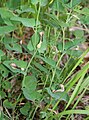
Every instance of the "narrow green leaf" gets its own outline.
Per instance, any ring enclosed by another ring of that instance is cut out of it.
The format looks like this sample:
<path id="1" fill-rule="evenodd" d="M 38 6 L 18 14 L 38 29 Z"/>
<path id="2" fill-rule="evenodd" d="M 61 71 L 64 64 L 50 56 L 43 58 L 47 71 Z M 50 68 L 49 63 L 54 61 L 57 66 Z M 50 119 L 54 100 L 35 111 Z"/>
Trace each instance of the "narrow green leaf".
<path id="1" fill-rule="evenodd" d="M 89 63 L 87 63 L 78 73 L 74 75 L 72 79 L 65 85 L 67 87 L 67 91 L 69 91 L 78 80 L 84 75 L 85 75 L 89 67 Z"/>
<path id="2" fill-rule="evenodd" d="M 31 38 L 31 39 L 28 44 L 27 47 L 29 50 L 30 51 L 32 51 L 36 49 L 37 47 L 38 42 L 39 43 L 40 38 L 38 33 L 37 32 L 35 33 L 34 34 Z"/>
<path id="3" fill-rule="evenodd" d="M 53 59 L 49 58 L 44 57 L 46 58 L 41 57 L 40 58 L 48 64 L 53 67 L 56 67 L 56 63 Z"/>
<path id="4" fill-rule="evenodd" d="M 74 102 L 74 99 L 78 94 L 80 86 L 85 75 L 86 74 L 83 74 L 76 86 L 68 102 L 68 104 L 67 104 L 65 109 L 67 109 L 72 102 L 73 100 Z"/>
<path id="5" fill-rule="evenodd" d="M 72 69 L 68 75 L 68 77 L 67 75 L 64 81 L 72 74 L 73 70 L 75 70 L 75 69 L 82 61 L 85 55 L 89 52 L 89 47 L 81 56 L 80 58 Z"/>
<path id="6" fill-rule="evenodd" d="M 32 46 L 32 41 L 30 40 L 27 46 L 27 47 L 29 51 L 33 51 L 34 49 L 33 44 Z"/>
<path id="7" fill-rule="evenodd" d="M 39 53 L 44 53 L 45 49 L 46 51 L 47 44 L 45 36 L 43 36 L 43 40 L 40 48 L 38 49 Z"/>
<path id="8" fill-rule="evenodd" d="M 57 114 L 56 116 L 58 117 L 59 116 L 71 114 L 82 114 L 89 115 L 89 110 L 79 110 L 75 109 L 77 110 L 70 110 L 64 111 L 62 112 Z"/>
<path id="9" fill-rule="evenodd" d="M 80 87 L 79 92 L 80 94 L 82 92 L 85 87 L 86 89 L 86 85 L 88 88 L 89 84 L 89 75 L 87 78 L 86 77 Z"/>
<path id="10" fill-rule="evenodd" d="M 4 56 L 4 53 L 1 49 L 0 52 L 0 63 L 1 61 L 1 57 Z"/>
<path id="11" fill-rule="evenodd" d="M 35 62 L 33 64 L 41 71 L 46 72 L 44 73 L 48 73 L 48 70 L 43 66 L 39 63 Z"/>

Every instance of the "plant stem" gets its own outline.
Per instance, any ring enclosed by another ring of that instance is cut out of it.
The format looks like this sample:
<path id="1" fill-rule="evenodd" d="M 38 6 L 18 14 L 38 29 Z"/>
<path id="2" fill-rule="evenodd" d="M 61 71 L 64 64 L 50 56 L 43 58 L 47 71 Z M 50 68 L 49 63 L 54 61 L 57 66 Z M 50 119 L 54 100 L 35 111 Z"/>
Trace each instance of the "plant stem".
<path id="1" fill-rule="evenodd" d="M 63 52 L 65 48 L 65 28 L 62 29 L 63 35 Z"/>
<path id="2" fill-rule="evenodd" d="M 37 48 L 33 55 L 26 68 L 25 73 L 23 79 L 24 80 L 27 74 L 28 68 L 29 68 L 31 63 L 35 56 L 37 52 Z"/>
<path id="3" fill-rule="evenodd" d="M 66 53 L 63 53 L 60 57 L 57 63 L 53 72 L 53 74 L 50 84 L 50 89 L 51 87 L 55 76 L 56 70 L 60 61 L 64 55 Z"/>

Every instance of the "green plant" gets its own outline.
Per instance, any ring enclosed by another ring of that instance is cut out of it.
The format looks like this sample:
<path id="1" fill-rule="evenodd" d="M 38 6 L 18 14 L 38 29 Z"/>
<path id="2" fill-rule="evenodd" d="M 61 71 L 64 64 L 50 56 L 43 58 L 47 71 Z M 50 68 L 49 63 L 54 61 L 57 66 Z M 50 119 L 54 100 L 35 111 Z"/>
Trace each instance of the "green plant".
<path id="1" fill-rule="evenodd" d="M 63 119 L 67 120 L 76 118 L 79 113 L 81 117 L 83 113 L 83 119 L 88 119 L 89 112 L 89 108 L 84 103 L 81 98 L 86 97 L 87 100 L 86 94 L 87 96 L 89 92 L 88 86 L 89 88 L 89 78 L 88 76 L 89 62 L 85 63 L 84 62 L 85 55 L 89 52 L 89 48 L 84 51 L 78 48 L 82 43 L 88 41 L 86 37 L 89 32 L 88 28 L 89 26 L 89 9 L 87 4 L 84 4 L 82 0 L 21 0 L 17 1 L 11 0 L 1 0 L 0 6 L 0 68 L 0 97 L 1 103 L 0 107 L 1 111 L 0 115 L 1 119 L 9 120 L 18 120 L 20 119 L 33 120 L 37 119 L 42 120 L 59 120 Z M 78 109 L 78 107 L 81 103 L 84 105 L 81 105 L 82 109 Z"/>

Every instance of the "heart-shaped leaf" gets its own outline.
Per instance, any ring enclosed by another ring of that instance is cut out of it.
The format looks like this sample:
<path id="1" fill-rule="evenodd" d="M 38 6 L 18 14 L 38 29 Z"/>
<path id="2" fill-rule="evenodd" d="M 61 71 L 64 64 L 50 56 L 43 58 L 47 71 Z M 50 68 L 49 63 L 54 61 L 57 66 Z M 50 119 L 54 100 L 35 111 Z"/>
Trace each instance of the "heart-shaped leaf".
<path id="1" fill-rule="evenodd" d="M 26 98 L 26 99 L 34 101 L 35 100 L 39 100 L 41 96 L 39 92 L 38 93 L 36 89 L 37 83 L 37 81 L 35 77 L 33 76 L 26 76 L 22 83 L 22 89 L 23 93 Z"/>

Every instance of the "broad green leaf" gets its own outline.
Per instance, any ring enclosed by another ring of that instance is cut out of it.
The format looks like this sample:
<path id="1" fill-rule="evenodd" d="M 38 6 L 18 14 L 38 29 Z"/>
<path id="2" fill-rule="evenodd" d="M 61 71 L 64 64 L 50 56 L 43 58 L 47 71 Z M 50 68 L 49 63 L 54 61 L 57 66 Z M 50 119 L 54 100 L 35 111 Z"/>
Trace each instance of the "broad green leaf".
<path id="1" fill-rule="evenodd" d="M 29 90 L 26 88 L 22 88 L 23 92 L 24 95 L 27 100 L 35 101 L 36 100 L 40 100 L 41 98 L 41 94 L 35 90 L 34 91 L 30 91 L 30 87 Z"/>
<path id="2" fill-rule="evenodd" d="M 35 5 L 41 0 L 31 0 L 31 2 L 34 6 Z"/>
<path id="3" fill-rule="evenodd" d="M 85 40 L 84 38 L 78 39 L 77 38 L 75 39 L 74 40 L 65 42 L 65 48 L 64 49 L 67 50 L 71 48 L 75 47 L 82 42 L 86 41 Z M 58 44 L 58 50 L 62 51 L 63 50 L 63 44 L 64 43 L 60 42 Z"/>
<path id="4" fill-rule="evenodd" d="M 37 81 L 35 77 L 33 76 L 26 76 L 22 83 L 22 90 L 24 95 L 26 99 L 34 101 L 35 100 L 39 100 L 41 96 L 40 93 L 38 93 L 36 89 L 37 83 Z"/>
<path id="5" fill-rule="evenodd" d="M 0 64 L 0 72 L 3 77 L 7 77 L 9 73 L 9 71 L 4 65 Z"/>
<path id="6" fill-rule="evenodd" d="M 84 31 L 80 30 L 76 30 L 72 33 L 77 37 L 75 38 L 80 38 L 84 37 Z"/>
<path id="7" fill-rule="evenodd" d="M 0 91 L 0 100 L 6 97 L 6 93 L 4 91 Z"/>
<path id="8" fill-rule="evenodd" d="M 29 8 L 29 6 L 27 5 L 22 5 L 21 8 L 21 10 L 18 9 L 16 10 L 18 14 L 29 13 L 35 13 L 35 10 L 33 8 Z"/>
<path id="9" fill-rule="evenodd" d="M 61 4 L 63 3 L 58 0 L 54 0 L 52 4 L 50 6 L 52 10 L 53 8 L 53 11 L 58 11 L 65 12 L 64 6 Z"/>
<path id="10" fill-rule="evenodd" d="M 81 13 L 82 14 L 83 14 L 87 16 L 89 16 L 89 8 L 85 7 L 80 11 Z"/>
<path id="11" fill-rule="evenodd" d="M 9 18 L 10 18 L 15 16 L 13 12 L 8 9 L 4 8 L 0 8 L 0 14 L 3 19 L 6 18 L 4 19 Z"/>
<path id="12" fill-rule="evenodd" d="M 79 50 L 70 50 L 72 49 L 66 51 L 66 53 L 72 57 L 77 57 L 77 58 L 81 56 L 83 52 Z"/>
<path id="13" fill-rule="evenodd" d="M 18 39 L 9 37 L 4 37 L 3 41 L 2 39 L 3 44 L 13 44 L 18 42 Z"/>
<path id="14" fill-rule="evenodd" d="M 20 53 L 22 53 L 22 49 L 20 45 L 18 43 L 14 43 L 16 44 L 13 44 L 13 46 L 12 50 L 14 50 Z"/>
<path id="15" fill-rule="evenodd" d="M 48 0 L 41 0 L 40 6 L 42 7 L 47 5 L 48 4 Z"/>
<path id="16" fill-rule="evenodd" d="M 28 88 L 26 89 L 30 90 L 30 92 L 35 90 L 37 85 L 37 81 L 35 77 L 33 76 L 26 76 L 24 81 L 23 79 L 22 86 L 24 88 Z"/>
<path id="17" fill-rule="evenodd" d="M 53 93 L 50 89 L 51 88 L 46 88 L 47 91 L 49 95 L 55 99 L 56 100 L 61 99 L 59 100 L 63 100 L 67 102 L 68 102 L 69 98 L 68 94 L 65 92 L 57 92 Z"/>
<path id="18" fill-rule="evenodd" d="M 6 36 L 3 40 L 3 42 L 5 46 L 6 49 L 11 50 L 18 51 L 16 52 L 22 53 L 22 49 L 20 45 L 19 43 L 18 45 L 18 40 L 14 38 L 7 37 L 6 39 Z"/>
<path id="19" fill-rule="evenodd" d="M 9 99 L 6 99 L 5 101 L 4 99 L 3 106 L 9 109 L 13 109 L 15 106 L 15 104 L 12 104 L 12 103 L 7 100 Z"/>
<path id="20" fill-rule="evenodd" d="M 5 24 L 11 26 L 13 26 L 12 22 L 10 21 L 12 20 L 7 19 L 3 19 Z"/>
<path id="21" fill-rule="evenodd" d="M 77 5 L 81 3 L 83 1 L 81 0 L 73 0 L 67 1 L 69 0 L 63 0 L 64 3 L 67 7 L 72 8 Z"/>
<path id="22" fill-rule="evenodd" d="M 29 115 L 28 114 L 30 108 L 30 105 L 29 102 L 25 104 L 20 110 L 21 114 L 25 115 Z"/>
<path id="23" fill-rule="evenodd" d="M 9 33 L 17 29 L 15 26 L 3 26 L 1 27 L 0 28 L 0 35 L 8 34 Z"/>
<path id="24" fill-rule="evenodd" d="M 6 90 L 11 89 L 11 83 L 9 81 L 5 81 L 3 82 L 2 83 L 2 88 Z"/>
<path id="25" fill-rule="evenodd" d="M 89 25 L 89 16 L 83 16 L 81 17 L 80 18 L 81 22 L 84 24 L 85 24 Z"/>
<path id="26" fill-rule="evenodd" d="M 11 20 L 16 21 L 17 21 L 21 22 L 24 26 L 29 27 L 35 27 L 36 25 L 40 25 L 40 24 L 39 20 L 37 24 L 36 21 L 34 18 L 26 18 L 16 17 L 12 17 Z"/>
<path id="27" fill-rule="evenodd" d="M 8 61 L 9 60 L 3 62 L 3 64 L 9 69 L 13 72 L 16 73 L 20 73 L 24 74 L 25 73 L 25 69 L 27 66 L 27 62 L 20 60 L 12 60 Z"/>
<path id="28" fill-rule="evenodd" d="M 5 23 L 5 24 L 13 26 L 11 25 L 13 25 L 11 21 L 10 22 L 10 18 L 15 16 L 13 12 L 5 8 L 0 8 L 0 14 L 2 18 Z"/>
<path id="29" fill-rule="evenodd" d="M 38 4 L 39 2 L 41 7 L 48 5 L 46 4 L 48 4 L 48 0 L 31 0 L 31 3 L 34 5 Z"/>
<path id="30" fill-rule="evenodd" d="M 11 9 L 14 10 L 15 10 L 21 5 L 21 1 L 23 0 L 10 0 L 6 2 L 6 6 Z"/>

